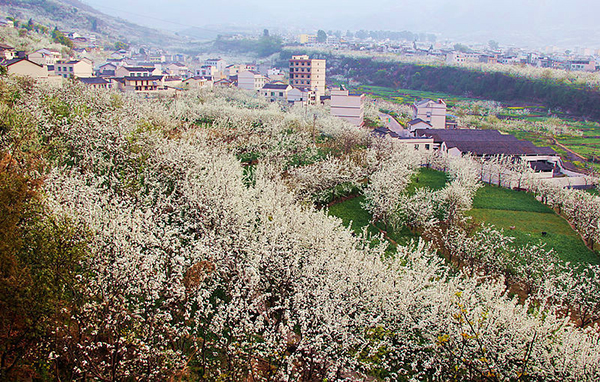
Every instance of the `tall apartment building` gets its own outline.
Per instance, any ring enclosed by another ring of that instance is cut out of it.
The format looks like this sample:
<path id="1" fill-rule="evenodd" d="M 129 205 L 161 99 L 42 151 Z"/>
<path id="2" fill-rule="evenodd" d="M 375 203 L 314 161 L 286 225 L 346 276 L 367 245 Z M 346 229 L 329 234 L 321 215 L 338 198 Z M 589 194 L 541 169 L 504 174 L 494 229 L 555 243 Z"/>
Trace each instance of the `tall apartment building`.
<path id="1" fill-rule="evenodd" d="M 289 60 L 290 68 L 290 85 L 291 85 L 297 88 L 315 90 L 321 95 L 325 95 L 326 73 L 326 60 L 322 59 L 309 59 L 309 55 L 295 55 Z"/>

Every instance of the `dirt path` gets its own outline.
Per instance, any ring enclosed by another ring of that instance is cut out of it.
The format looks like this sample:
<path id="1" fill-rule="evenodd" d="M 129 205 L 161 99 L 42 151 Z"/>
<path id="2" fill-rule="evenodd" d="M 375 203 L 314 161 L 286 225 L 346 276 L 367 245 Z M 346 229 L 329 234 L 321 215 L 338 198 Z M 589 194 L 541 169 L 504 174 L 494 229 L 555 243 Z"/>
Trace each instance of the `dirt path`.
<path id="1" fill-rule="evenodd" d="M 568 148 L 562 144 L 557 141 L 553 136 L 552 139 L 554 143 L 555 144 L 563 149 L 576 158 L 581 161 L 586 162 L 588 161 L 587 158 L 586 158 L 572 150 Z"/>

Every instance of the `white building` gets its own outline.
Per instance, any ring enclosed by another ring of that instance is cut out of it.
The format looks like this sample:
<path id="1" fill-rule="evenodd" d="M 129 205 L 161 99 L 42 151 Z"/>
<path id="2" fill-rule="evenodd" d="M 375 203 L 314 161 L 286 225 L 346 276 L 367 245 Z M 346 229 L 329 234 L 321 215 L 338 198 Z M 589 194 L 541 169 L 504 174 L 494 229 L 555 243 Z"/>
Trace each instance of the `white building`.
<path id="1" fill-rule="evenodd" d="M 419 119 L 431 125 L 435 129 L 446 129 L 446 103 L 441 99 L 434 101 L 430 99 L 425 99 L 414 103 L 411 107 L 413 111 L 413 120 Z"/>
<path id="2" fill-rule="evenodd" d="M 348 90 L 342 88 L 331 91 L 331 115 L 344 119 L 357 126 L 362 126 L 364 122 L 364 101 L 365 97 L 363 94 L 359 95 L 350 95 Z"/>
<path id="3" fill-rule="evenodd" d="M 220 58 L 211 58 L 206 60 L 205 61 L 205 65 L 210 66 L 214 66 L 219 74 L 220 76 L 224 74 L 227 66 L 226 61 Z"/>
<path id="4" fill-rule="evenodd" d="M 154 67 L 125 66 L 120 66 L 115 71 L 115 77 L 123 78 L 126 77 L 144 77 L 157 76 L 161 75 L 161 71 Z"/>
<path id="5" fill-rule="evenodd" d="M 253 71 L 247 70 L 249 71 L 244 71 L 238 74 L 238 88 L 239 88 L 251 91 L 259 91 L 263 86 L 269 82 L 268 78 L 260 74 Z"/>
<path id="6" fill-rule="evenodd" d="M 278 101 L 281 102 L 288 102 L 288 92 L 293 89 L 289 84 L 277 83 L 267 83 L 261 88 L 260 93 L 261 95 L 272 102 Z"/>

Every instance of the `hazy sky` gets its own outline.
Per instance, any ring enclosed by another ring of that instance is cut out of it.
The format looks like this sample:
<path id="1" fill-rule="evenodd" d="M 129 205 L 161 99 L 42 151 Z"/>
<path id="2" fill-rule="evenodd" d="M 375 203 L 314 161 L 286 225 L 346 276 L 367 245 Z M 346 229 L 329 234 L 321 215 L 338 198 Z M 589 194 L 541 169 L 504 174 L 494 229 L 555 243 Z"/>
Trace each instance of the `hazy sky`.
<path id="1" fill-rule="evenodd" d="M 222 25 L 263 28 L 280 28 L 340 30 L 409 30 L 415 32 L 437 33 L 444 37 L 485 41 L 492 38 L 504 43 L 510 43 L 517 39 L 529 40 L 548 45 L 572 41 L 575 45 L 585 43 L 590 46 L 600 48 L 600 28 L 597 22 L 600 3 L 593 0 L 384 0 L 302 0 L 295 1 L 255 0 L 204 1 L 182 0 L 83 0 L 88 4 L 108 14 L 116 15 L 140 24 L 178 31 L 191 26 L 201 27 Z"/>

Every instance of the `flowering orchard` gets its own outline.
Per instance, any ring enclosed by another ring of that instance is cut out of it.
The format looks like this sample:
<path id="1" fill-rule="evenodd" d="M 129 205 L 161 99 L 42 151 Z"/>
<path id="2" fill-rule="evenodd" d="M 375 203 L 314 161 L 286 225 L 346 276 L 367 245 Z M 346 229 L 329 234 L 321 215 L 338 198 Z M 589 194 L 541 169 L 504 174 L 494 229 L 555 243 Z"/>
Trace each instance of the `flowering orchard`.
<path id="1" fill-rule="evenodd" d="M 599 338 L 596 326 L 578 325 L 563 314 L 558 304 L 511 298 L 501 276 L 454 269 L 422 242 L 398 248 L 394 256 L 385 256 L 386 245 L 352 233 L 340 221 L 314 208 L 315 196 L 344 183 L 362 187 L 377 218 L 390 219 L 402 207 L 401 192 L 419 163 L 440 163 L 451 172 L 452 183 L 436 197 L 443 201 L 444 213 L 433 216 L 450 223 L 460 220 L 460 213 L 470 205 L 478 176 L 469 159 L 459 162 L 417 157 L 414 152 L 397 150 L 387 140 L 371 140 L 367 133 L 330 117 L 319 108 L 285 110 L 233 90 L 191 92 L 176 98 L 145 100 L 108 91 L 86 89 L 73 82 L 57 88 L 42 87 L 28 81 L 5 78 L 0 82 L 2 126 L 0 207 L 7 222 L 2 228 L 0 296 L 2 379 L 165 380 L 169 379 L 246 380 L 482 379 L 507 380 L 513 379 L 594 380 L 600 378 Z M 576 299 L 589 308 L 582 290 Z M 483 230 L 477 240 L 484 242 L 488 236 Z M 575 282 L 563 274 L 565 284 Z"/>

